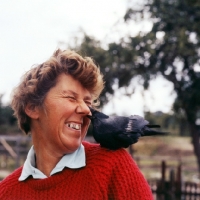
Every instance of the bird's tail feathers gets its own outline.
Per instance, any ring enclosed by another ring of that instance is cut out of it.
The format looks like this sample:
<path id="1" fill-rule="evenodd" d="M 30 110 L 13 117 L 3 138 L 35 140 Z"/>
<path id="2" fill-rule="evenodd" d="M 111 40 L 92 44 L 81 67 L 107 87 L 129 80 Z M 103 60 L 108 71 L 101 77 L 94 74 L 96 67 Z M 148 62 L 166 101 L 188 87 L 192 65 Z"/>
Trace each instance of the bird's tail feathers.
<path id="1" fill-rule="evenodd" d="M 146 125 L 147 127 L 152 128 L 160 128 L 162 126 L 158 125 Z"/>
<path id="2" fill-rule="evenodd" d="M 148 125 L 144 127 L 143 132 L 145 134 L 140 135 L 143 136 L 149 136 L 158 135 L 162 136 L 167 135 L 170 133 L 166 132 L 157 131 L 150 128 L 158 128 L 161 126 L 157 125 Z"/>

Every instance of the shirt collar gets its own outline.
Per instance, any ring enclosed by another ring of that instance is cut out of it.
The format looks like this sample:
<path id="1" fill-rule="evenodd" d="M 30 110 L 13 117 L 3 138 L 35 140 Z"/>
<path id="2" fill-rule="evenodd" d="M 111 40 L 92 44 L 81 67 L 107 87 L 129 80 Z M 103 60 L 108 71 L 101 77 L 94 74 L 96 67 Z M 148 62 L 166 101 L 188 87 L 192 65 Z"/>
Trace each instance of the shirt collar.
<path id="1" fill-rule="evenodd" d="M 57 164 L 50 174 L 51 175 L 56 174 L 54 173 L 60 172 L 66 167 L 74 169 L 83 167 L 86 165 L 85 158 L 85 150 L 83 145 L 81 144 L 79 148 L 74 152 L 73 153 L 64 155 L 61 159 Z M 31 175 L 32 175 L 34 179 L 40 179 L 47 178 L 47 176 L 42 173 L 39 169 L 35 168 L 36 164 L 35 163 L 35 154 L 34 147 L 32 146 L 29 151 L 23 167 L 21 175 L 18 180 L 21 181 L 25 180 L 27 178 Z"/>

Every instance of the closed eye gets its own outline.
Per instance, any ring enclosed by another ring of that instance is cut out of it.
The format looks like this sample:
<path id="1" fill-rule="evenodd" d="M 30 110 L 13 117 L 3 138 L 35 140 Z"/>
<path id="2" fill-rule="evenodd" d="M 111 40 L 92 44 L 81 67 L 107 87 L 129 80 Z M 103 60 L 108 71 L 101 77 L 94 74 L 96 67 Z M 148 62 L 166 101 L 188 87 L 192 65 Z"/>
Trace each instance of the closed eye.
<path id="1" fill-rule="evenodd" d="M 67 98 L 71 100 L 76 101 L 76 98 L 72 96 L 68 96 L 64 97 Z"/>

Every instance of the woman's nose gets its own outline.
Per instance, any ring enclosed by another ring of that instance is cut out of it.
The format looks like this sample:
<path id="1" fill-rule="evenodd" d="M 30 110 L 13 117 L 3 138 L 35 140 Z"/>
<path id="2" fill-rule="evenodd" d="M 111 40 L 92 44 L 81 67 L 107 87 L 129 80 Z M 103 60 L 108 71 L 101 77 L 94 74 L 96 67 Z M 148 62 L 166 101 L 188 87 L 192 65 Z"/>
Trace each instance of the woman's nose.
<path id="1" fill-rule="evenodd" d="M 90 110 L 87 104 L 83 101 L 84 102 L 80 102 L 77 106 L 76 111 L 78 114 L 88 115 L 90 112 Z"/>

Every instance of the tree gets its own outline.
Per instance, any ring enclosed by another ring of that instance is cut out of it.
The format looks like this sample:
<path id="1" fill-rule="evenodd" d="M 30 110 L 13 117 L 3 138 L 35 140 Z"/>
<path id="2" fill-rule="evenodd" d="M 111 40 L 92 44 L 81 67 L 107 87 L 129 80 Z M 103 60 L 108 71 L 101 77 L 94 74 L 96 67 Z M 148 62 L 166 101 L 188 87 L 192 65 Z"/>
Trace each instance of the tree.
<path id="1" fill-rule="evenodd" d="M 143 7 L 137 10 L 130 6 L 124 18 L 126 22 L 133 20 L 146 20 L 145 17 L 148 16 L 152 24 L 152 30 L 147 33 L 140 33 L 135 37 L 129 37 L 130 42 L 126 44 L 125 48 L 133 52 L 133 57 L 137 57 L 136 61 L 125 62 L 132 65 L 133 70 L 137 70 L 139 72 L 143 70 L 144 86 L 147 87 L 150 80 L 160 74 L 174 85 L 174 89 L 177 95 L 173 108 L 176 113 L 182 115 L 183 113 L 186 117 L 188 122 L 195 154 L 197 156 L 199 171 L 200 173 L 200 149 L 199 140 L 200 130 L 198 120 L 199 122 L 200 108 L 200 25 L 199 27 L 200 19 L 200 2 L 197 0 L 148 0 L 144 3 Z M 134 52 L 136 48 L 138 52 Z"/>
<path id="2" fill-rule="evenodd" d="M 173 84 L 177 96 L 173 106 L 176 115 L 187 119 L 191 137 L 194 148 L 194 152 L 197 157 L 198 164 L 200 173 L 200 148 L 199 141 L 200 129 L 199 125 L 200 115 L 200 31 L 200 2 L 197 0 L 146 0 L 142 6 L 136 8 L 135 4 L 127 9 L 124 19 L 128 27 L 128 22 L 133 21 L 139 21 L 140 23 L 144 20 L 152 24 L 152 29 L 148 32 L 141 31 L 139 34 L 133 37 L 127 35 L 126 39 L 122 38 L 118 43 L 114 43 L 108 44 L 107 50 L 101 47 L 101 43 L 93 38 L 85 36 L 81 45 L 76 47 L 76 49 L 85 53 L 89 56 L 93 55 L 98 64 L 100 65 L 105 77 L 106 85 L 101 101 L 105 103 L 109 100 L 109 96 L 114 94 L 113 84 L 117 85 L 118 88 L 128 86 L 131 80 L 136 77 L 139 78 L 141 84 L 147 89 L 151 80 L 161 75 Z"/>

